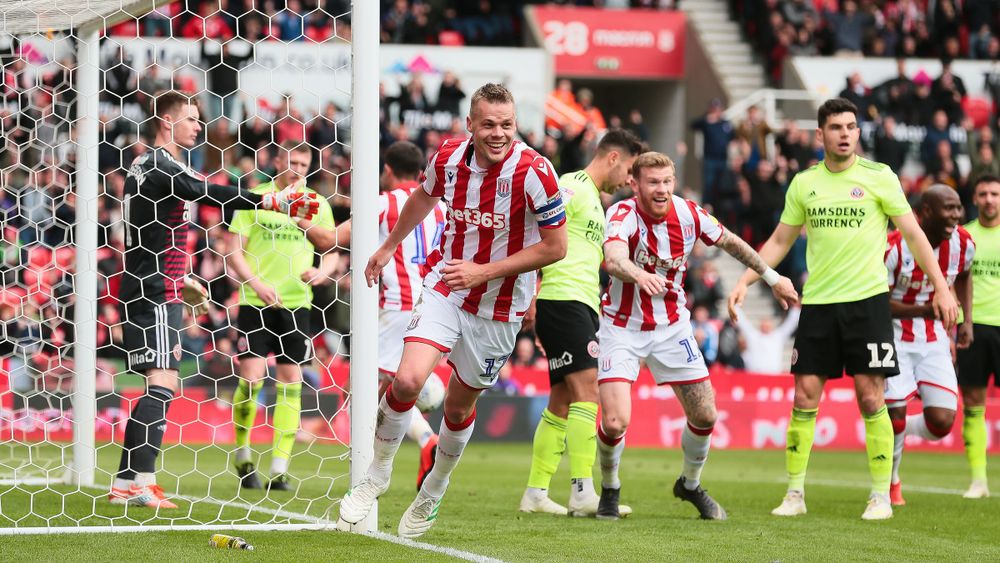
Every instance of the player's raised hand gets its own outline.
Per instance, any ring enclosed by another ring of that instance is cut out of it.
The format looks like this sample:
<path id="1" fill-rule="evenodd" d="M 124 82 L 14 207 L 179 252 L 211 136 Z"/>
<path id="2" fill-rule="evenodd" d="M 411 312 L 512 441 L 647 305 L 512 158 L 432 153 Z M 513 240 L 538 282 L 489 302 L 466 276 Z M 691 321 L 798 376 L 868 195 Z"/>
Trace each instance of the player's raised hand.
<path id="1" fill-rule="evenodd" d="M 319 211 L 319 202 L 315 193 L 299 191 L 299 183 L 278 192 L 272 192 L 264 195 L 261 207 L 264 209 L 284 213 L 294 218 L 311 220 Z"/>
<path id="2" fill-rule="evenodd" d="M 954 297 L 950 291 L 935 291 L 933 299 L 933 305 L 935 318 L 941 320 L 946 330 L 949 330 L 956 322 L 958 314 L 958 304 Z"/>
<path id="3" fill-rule="evenodd" d="M 470 289 L 478 286 L 488 281 L 483 266 L 475 263 L 457 259 L 450 259 L 442 270 L 442 281 L 452 290 L 456 290 Z"/>
<path id="4" fill-rule="evenodd" d="M 738 309 L 742 304 L 746 296 L 748 290 L 747 286 L 741 279 L 732 290 L 728 298 L 728 310 L 730 319 L 734 323 L 738 322 L 739 318 Z"/>
<path id="5" fill-rule="evenodd" d="M 394 251 L 393 249 L 387 249 L 384 245 L 379 247 L 369 260 L 365 269 L 365 275 L 368 287 L 372 287 L 379 282 L 380 275 L 383 269 L 391 259 Z"/>
<path id="6" fill-rule="evenodd" d="M 776 284 L 771 287 L 773 294 L 784 310 L 788 310 L 790 306 L 796 305 L 799 301 L 799 297 L 795 289 L 793 284 L 789 278 L 782 276 Z"/>
<path id="7" fill-rule="evenodd" d="M 639 285 L 640 289 L 650 296 L 658 295 L 666 290 L 668 282 L 664 277 L 658 274 L 650 272 L 643 272 L 641 276 L 637 277 L 636 283 Z"/>

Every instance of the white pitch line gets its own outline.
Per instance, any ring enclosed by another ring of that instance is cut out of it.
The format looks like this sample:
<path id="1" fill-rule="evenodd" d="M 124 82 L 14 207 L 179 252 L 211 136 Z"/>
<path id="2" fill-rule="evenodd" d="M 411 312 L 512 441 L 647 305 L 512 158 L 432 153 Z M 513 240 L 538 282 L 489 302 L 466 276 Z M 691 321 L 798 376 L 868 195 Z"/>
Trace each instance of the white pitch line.
<path id="1" fill-rule="evenodd" d="M 98 527 L 84 526 L 76 528 L 49 528 L 45 527 L 23 528 L 0 528 L 0 535 L 12 534 L 21 535 L 56 533 L 99 533 L 103 531 L 126 532 L 200 530 L 215 528 L 241 531 L 294 530 L 340 531 L 336 529 L 336 522 L 305 514 L 256 506 L 242 502 L 232 502 L 203 497 L 176 494 L 172 496 L 193 503 L 205 503 L 219 506 L 237 508 L 284 518 L 308 522 L 308 525 L 271 523 L 242 525 L 238 524 L 155 525 L 151 526 L 102 526 Z M 476 563 L 503 563 L 502 560 L 462 550 L 407 539 L 377 531 L 361 535 L 407 547 L 441 554 Z M 102 486 L 92 485 L 80 487 L 102 490 Z"/>
<path id="2" fill-rule="evenodd" d="M 397 536 L 378 531 L 360 534 L 366 536 L 411 548 L 428 551 L 478 563 L 503 563 L 502 560 L 461 550 L 454 548 L 439 546 L 407 539 Z"/>

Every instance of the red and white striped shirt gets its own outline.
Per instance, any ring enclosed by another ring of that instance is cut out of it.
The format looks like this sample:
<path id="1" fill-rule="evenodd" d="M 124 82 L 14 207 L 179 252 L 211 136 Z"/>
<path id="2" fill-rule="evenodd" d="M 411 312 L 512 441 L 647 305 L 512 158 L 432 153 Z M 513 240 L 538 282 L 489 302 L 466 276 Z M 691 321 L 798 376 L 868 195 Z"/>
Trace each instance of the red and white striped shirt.
<path id="1" fill-rule="evenodd" d="M 449 259 L 458 259 L 483 264 L 499 261 L 541 240 L 540 229 L 560 227 L 565 221 L 565 211 L 554 170 L 550 162 L 522 142 L 516 141 L 503 161 L 486 170 L 480 169 L 475 162 L 471 140 L 452 139 L 444 142 L 438 152 L 430 159 L 423 188 L 428 195 L 442 198 L 447 208 L 447 225 L 440 245 L 427 259 L 430 271 L 425 279 L 425 287 L 432 288 L 466 311 L 483 318 L 506 322 L 519 321 L 529 306 L 535 290 L 535 272 L 530 272 L 491 281 L 471 289 L 452 292 L 443 281 L 441 271 Z"/>
<path id="2" fill-rule="evenodd" d="M 440 202 L 434 209 L 403 241 L 395 251 L 392 262 L 382 272 L 379 293 L 379 307 L 384 310 L 411 311 L 420 294 L 428 255 L 439 245 L 445 226 L 445 206 Z M 391 190 L 379 195 L 379 236 L 380 243 L 385 241 L 396 224 L 407 199 L 419 186 L 419 182 L 412 181 L 403 183 Z"/>
<path id="3" fill-rule="evenodd" d="M 666 292 L 652 297 L 643 292 L 637 284 L 623 281 L 613 277 L 602 301 L 602 315 L 616 326 L 641 331 L 647 331 L 681 322 L 688 322 L 690 317 L 685 304 L 686 299 L 683 287 L 687 258 L 699 237 L 706 245 L 714 245 L 725 231 L 717 220 L 694 203 L 674 195 L 670 209 L 664 218 L 656 219 L 642 213 L 635 197 L 615 204 L 608 210 L 605 243 L 615 240 L 627 243 L 631 259 L 644 270 L 661 274 L 668 280 Z"/>
<path id="4" fill-rule="evenodd" d="M 907 304 L 926 304 L 932 300 L 935 292 L 933 285 L 919 266 L 900 231 L 894 231 L 888 235 L 888 249 L 885 256 L 885 262 L 889 277 L 890 299 Z M 953 231 L 951 236 L 934 249 L 938 263 L 950 287 L 958 275 L 969 270 L 975 253 L 975 244 L 970 234 L 963 227 L 959 226 Z M 941 322 L 932 318 L 893 318 L 896 342 L 926 343 L 946 340 L 948 336 Z"/>

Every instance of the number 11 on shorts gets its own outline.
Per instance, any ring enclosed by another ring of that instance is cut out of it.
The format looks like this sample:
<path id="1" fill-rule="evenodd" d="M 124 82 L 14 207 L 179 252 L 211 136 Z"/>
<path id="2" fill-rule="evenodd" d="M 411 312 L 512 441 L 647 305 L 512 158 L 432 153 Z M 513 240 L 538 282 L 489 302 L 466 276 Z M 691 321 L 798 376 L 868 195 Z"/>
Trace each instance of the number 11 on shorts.
<path id="1" fill-rule="evenodd" d="M 891 344 L 883 342 L 884 343 L 868 343 L 867 347 L 871 355 L 870 361 L 868 366 L 872 368 L 891 368 L 895 367 L 896 363 L 894 359 L 894 349 Z M 883 357 L 879 360 L 879 347 L 883 353 Z"/>

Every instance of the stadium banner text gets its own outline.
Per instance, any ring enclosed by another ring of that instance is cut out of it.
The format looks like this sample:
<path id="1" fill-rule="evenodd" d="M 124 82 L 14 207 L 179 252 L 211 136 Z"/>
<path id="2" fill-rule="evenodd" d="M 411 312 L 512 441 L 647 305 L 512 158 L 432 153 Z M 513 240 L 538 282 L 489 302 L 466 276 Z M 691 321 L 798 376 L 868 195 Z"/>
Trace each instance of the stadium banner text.
<path id="1" fill-rule="evenodd" d="M 550 6 L 535 6 L 526 12 L 536 36 L 554 58 L 556 75 L 586 78 L 644 79 L 681 79 L 684 75 L 686 20 L 683 12 L 675 11 L 625 10 L 610 10 L 591 8 L 570 8 Z"/>

